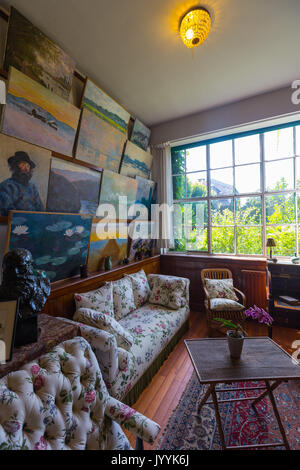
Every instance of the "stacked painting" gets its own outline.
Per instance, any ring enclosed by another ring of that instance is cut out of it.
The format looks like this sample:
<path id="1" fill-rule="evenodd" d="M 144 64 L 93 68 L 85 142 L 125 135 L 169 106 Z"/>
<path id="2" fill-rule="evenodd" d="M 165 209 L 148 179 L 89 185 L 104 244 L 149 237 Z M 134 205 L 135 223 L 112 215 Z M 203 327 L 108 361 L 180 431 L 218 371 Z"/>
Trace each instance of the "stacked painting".
<path id="1" fill-rule="evenodd" d="M 122 161 L 121 169 L 120 173 L 126 176 L 134 177 L 137 175 L 145 178 L 149 178 L 153 157 L 149 152 L 146 152 L 131 142 L 127 141 Z"/>

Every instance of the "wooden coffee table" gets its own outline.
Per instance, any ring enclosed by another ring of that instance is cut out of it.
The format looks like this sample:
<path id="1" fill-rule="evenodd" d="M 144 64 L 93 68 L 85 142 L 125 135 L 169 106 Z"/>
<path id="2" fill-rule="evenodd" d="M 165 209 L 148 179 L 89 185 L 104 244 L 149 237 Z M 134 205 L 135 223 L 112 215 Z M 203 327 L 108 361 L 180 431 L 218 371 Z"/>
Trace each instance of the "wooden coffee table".
<path id="1" fill-rule="evenodd" d="M 242 355 L 239 360 L 232 359 L 229 353 L 227 339 L 219 338 L 211 338 L 184 340 L 200 384 L 209 385 L 197 408 L 199 414 L 204 404 L 213 404 L 214 408 L 223 450 L 230 449 L 243 449 L 275 447 L 284 445 L 288 451 L 290 448 L 274 397 L 273 392 L 282 382 L 300 379 L 300 366 L 293 362 L 292 357 L 268 337 L 259 337 L 255 338 L 245 338 Z M 267 395 L 269 396 L 282 437 L 283 442 L 240 446 L 226 446 L 218 404 L 220 403 L 253 400 L 252 406 L 255 410 L 255 405 Z M 250 397 L 229 399 L 225 400 L 217 398 L 217 393 L 232 391 L 248 391 L 251 390 L 259 390 L 263 392 L 256 398 Z M 235 382 L 245 382 L 248 381 L 263 381 L 266 386 L 256 386 L 244 388 L 237 388 L 216 389 L 216 384 L 231 384 Z M 211 394 L 212 401 L 207 401 Z"/>

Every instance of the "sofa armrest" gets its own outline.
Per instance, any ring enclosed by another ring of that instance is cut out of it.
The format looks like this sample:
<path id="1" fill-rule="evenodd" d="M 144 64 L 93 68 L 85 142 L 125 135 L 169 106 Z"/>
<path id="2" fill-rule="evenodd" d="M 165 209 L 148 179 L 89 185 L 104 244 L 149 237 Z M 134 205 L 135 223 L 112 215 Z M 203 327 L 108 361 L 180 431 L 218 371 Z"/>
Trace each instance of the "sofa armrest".
<path id="1" fill-rule="evenodd" d="M 111 333 L 80 323 L 65 318 L 62 320 L 79 325 L 81 336 L 89 342 L 96 357 L 103 376 L 103 378 L 107 385 L 111 384 L 116 378 L 119 371 L 118 363 L 119 361 L 119 353 L 117 343 L 115 337 Z"/>
<path id="2" fill-rule="evenodd" d="M 137 436 L 139 438 L 145 441 L 150 444 L 153 444 L 160 431 L 160 426 L 156 423 L 128 406 L 124 404 L 112 397 L 109 397 L 107 403 L 106 407 L 105 414 L 120 425 Z"/>
<path id="3" fill-rule="evenodd" d="M 160 278 L 162 280 L 175 279 L 180 280 L 184 282 L 185 288 L 183 294 L 183 299 L 185 300 L 184 304 L 189 307 L 189 302 L 190 298 L 189 295 L 190 279 L 182 277 L 174 276 L 170 275 L 154 274 L 149 274 L 148 277 L 148 281 L 151 289 L 152 291 L 154 281 L 156 278 Z"/>

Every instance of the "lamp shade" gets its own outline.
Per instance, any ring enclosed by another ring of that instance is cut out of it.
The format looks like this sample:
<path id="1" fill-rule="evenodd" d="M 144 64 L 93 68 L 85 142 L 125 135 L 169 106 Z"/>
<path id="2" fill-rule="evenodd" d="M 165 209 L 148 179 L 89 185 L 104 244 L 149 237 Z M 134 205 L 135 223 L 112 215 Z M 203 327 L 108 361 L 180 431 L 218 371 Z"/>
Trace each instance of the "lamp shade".
<path id="1" fill-rule="evenodd" d="M 194 8 L 187 12 L 181 20 L 179 28 L 180 35 L 183 42 L 188 48 L 192 48 L 198 46 L 204 42 L 207 38 L 210 31 L 211 25 L 211 18 L 209 13 L 206 9 L 197 7 L 199 8 Z"/>
<path id="2" fill-rule="evenodd" d="M 266 246 L 269 247 L 276 247 L 276 244 L 273 238 L 268 238 L 267 241 Z"/>

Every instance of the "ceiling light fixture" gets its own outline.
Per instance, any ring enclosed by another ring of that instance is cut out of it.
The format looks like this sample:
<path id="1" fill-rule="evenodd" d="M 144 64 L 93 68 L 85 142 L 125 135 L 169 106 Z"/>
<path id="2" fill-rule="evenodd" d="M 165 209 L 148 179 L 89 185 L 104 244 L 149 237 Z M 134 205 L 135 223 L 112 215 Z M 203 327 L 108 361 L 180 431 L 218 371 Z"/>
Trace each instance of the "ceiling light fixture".
<path id="1" fill-rule="evenodd" d="M 207 38 L 210 31 L 211 25 L 211 17 L 208 11 L 201 7 L 197 7 L 190 10 L 184 15 L 180 22 L 179 32 L 183 42 L 188 48 L 192 48 L 198 46 L 204 42 Z"/>

